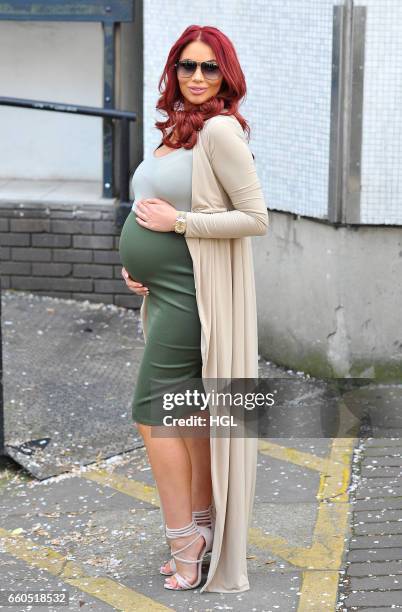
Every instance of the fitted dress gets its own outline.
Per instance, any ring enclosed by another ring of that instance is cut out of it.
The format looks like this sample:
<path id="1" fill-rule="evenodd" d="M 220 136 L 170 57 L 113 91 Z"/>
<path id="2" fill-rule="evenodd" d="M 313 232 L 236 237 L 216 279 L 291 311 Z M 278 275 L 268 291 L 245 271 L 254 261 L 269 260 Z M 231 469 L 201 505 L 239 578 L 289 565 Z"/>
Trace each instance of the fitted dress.
<path id="1" fill-rule="evenodd" d="M 202 381 L 201 326 L 198 312 L 192 259 L 184 236 L 173 231 L 163 232 L 150 230 L 137 223 L 135 209 L 138 200 L 153 197 L 165 200 L 179 210 L 191 211 L 192 191 L 192 149 L 181 148 L 157 158 L 152 152 L 137 168 L 131 180 L 135 197 L 132 209 L 122 228 L 119 244 L 120 261 L 133 279 L 142 283 L 149 289 L 147 308 L 147 338 L 138 374 L 131 407 L 133 421 L 149 425 L 165 425 L 164 417 L 186 417 L 200 410 L 193 400 L 178 404 L 164 401 L 167 393 L 182 393 L 186 390 L 204 392 Z"/>

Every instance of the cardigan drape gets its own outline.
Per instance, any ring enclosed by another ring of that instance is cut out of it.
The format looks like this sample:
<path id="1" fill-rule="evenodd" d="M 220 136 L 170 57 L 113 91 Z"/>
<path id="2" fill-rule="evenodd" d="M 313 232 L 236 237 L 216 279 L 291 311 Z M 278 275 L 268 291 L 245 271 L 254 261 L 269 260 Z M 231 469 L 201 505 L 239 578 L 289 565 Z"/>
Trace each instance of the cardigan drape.
<path id="1" fill-rule="evenodd" d="M 269 223 L 267 208 L 253 158 L 241 125 L 235 117 L 228 115 L 219 115 L 206 120 L 193 149 L 192 188 L 192 211 L 187 213 L 187 227 L 184 235 L 192 258 L 198 310 L 201 324 L 202 379 L 258 378 L 258 346 L 256 296 L 251 236 L 261 236 L 266 233 Z M 200 591 L 235 593 L 250 589 L 247 571 L 247 536 L 252 514 L 256 480 L 257 437 L 222 437 L 214 434 L 216 426 L 211 426 L 211 472 L 214 508 L 216 516 L 215 535 L 207 579 Z M 146 343 L 147 299 L 145 295 L 140 311 L 144 338 Z M 210 405 L 210 415 L 216 414 L 216 408 Z M 164 527 L 164 512 L 161 506 L 162 523 Z"/>

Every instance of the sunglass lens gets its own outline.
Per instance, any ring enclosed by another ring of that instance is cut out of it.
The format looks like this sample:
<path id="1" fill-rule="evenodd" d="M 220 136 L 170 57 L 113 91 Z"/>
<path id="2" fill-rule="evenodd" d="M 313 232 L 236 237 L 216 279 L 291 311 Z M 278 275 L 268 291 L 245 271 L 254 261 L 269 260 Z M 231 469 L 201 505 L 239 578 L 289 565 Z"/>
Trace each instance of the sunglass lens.
<path id="1" fill-rule="evenodd" d="M 186 77 L 188 77 L 192 75 L 196 69 L 197 65 L 195 62 L 187 61 L 183 61 L 185 62 L 179 62 L 178 65 L 178 72 L 179 76 Z"/>
<path id="2" fill-rule="evenodd" d="M 207 78 L 211 79 L 218 78 L 219 74 L 219 67 L 215 64 L 207 62 L 204 62 L 202 66 L 203 71 L 206 77 Z"/>

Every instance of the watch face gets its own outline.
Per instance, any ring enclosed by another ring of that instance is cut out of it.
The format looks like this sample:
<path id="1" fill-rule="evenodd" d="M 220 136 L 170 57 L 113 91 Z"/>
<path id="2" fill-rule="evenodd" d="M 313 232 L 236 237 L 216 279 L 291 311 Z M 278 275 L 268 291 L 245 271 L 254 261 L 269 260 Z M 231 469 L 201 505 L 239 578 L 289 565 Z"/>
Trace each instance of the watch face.
<path id="1" fill-rule="evenodd" d="M 180 233 L 184 233 L 185 229 L 185 224 L 182 220 L 176 222 L 176 226 L 175 227 L 177 232 Z"/>

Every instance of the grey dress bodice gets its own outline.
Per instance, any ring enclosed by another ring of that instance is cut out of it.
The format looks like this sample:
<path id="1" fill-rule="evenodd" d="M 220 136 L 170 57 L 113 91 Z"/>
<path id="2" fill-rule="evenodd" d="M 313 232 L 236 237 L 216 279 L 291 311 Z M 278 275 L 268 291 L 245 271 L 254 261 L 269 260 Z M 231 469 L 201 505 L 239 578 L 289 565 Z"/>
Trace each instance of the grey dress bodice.
<path id="1" fill-rule="evenodd" d="M 134 196 L 134 201 L 131 210 L 135 210 L 137 200 L 154 197 L 165 200 L 172 204 L 176 209 L 181 210 L 191 211 L 192 195 L 192 149 L 187 149 L 181 148 L 160 157 L 155 157 L 153 152 L 142 161 L 136 169 L 132 178 L 132 184 Z"/>

